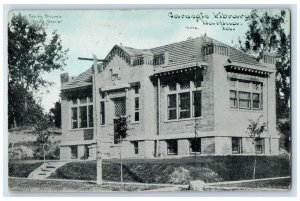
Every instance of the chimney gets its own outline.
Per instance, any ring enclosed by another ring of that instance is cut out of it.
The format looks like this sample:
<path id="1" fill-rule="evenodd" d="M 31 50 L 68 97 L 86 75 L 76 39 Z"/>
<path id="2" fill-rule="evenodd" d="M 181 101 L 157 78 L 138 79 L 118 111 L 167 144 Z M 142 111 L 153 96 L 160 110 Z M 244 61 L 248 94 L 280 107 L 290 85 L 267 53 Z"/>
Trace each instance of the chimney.
<path id="1" fill-rule="evenodd" d="M 276 59 L 275 54 L 269 52 L 265 52 L 264 54 L 263 52 L 262 59 L 260 59 L 260 63 L 265 66 L 274 68 L 276 63 Z"/>
<path id="2" fill-rule="evenodd" d="M 165 57 L 165 61 L 164 65 L 168 65 L 169 63 L 169 51 L 165 51 L 164 55 Z"/>
<path id="3" fill-rule="evenodd" d="M 69 82 L 69 77 L 68 73 L 64 73 L 60 75 L 61 84 L 63 85 L 65 83 Z"/>

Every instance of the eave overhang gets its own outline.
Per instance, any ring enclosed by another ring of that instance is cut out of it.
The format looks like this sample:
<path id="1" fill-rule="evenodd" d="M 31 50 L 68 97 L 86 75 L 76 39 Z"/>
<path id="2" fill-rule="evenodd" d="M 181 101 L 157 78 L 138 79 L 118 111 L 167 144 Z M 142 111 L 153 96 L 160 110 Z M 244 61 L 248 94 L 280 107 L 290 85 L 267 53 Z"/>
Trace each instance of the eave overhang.
<path id="1" fill-rule="evenodd" d="M 269 67 L 263 66 L 255 66 L 241 63 L 235 62 L 229 62 L 224 65 L 226 71 L 240 73 L 244 74 L 248 74 L 260 76 L 264 76 L 262 77 L 268 76 L 276 71 L 275 70 L 275 69 Z"/>
<path id="2" fill-rule="evenodd" d="M 197 69 L 204 69 L 206 68 L 208 64 L 205 62 L 197 63 L 199 62 L 193 62 L 195 63 L 190 63 L 183 65 L 174 66 L 170 67 L 167 66 L 154 71 L 154 73 L 151 77 L 150 75 L 151 78 L 158 77 L 175 74 L 178 74 L 191 71 Z"/>
<path id="3" fill-rule="evenodd" d="M 82 83 L 84 84 L 79 84 L 71 86 L 66 86 L 62 87 L 61 91 L 64 92 L 74 92 L 80 90 L 84 90 L 92 87 L 92 83 Z"/>

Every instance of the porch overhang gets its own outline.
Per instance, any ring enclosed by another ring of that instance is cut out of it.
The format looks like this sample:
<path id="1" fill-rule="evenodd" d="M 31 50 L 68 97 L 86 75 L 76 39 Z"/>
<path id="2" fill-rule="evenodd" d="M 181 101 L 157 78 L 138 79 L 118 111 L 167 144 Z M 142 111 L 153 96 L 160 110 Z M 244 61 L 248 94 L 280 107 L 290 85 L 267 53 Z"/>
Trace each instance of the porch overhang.
<path id="1" fill-rule="evenodd" d="M 193 62 L 195 63 L 190 63 L 183 65 L 173 66 L 169 67 L 167 66 L 163 68 L 161 68 L 155 71 L 151 78 L 159 77 L 167 75 L 178 74 L 191 71 L 197 69 L 204 69 L 206 68 L 208 64 L 205 62 L 197 63 L 199 62 Z"/>
<path id="2" fill-rule="evenodd" d="M 245 64 L 240 63 L 236 62 L 232 62 L 230 63 L 226 63 L 224 66 L 226 70 L 226 71 L 230 72 L 234 72 L 238 73 L 254 75 L 265 77 L 270 75 L 271 74 L 275 72 L 275 69 L 269 67 L 263 66 L 256 66 Z"/>

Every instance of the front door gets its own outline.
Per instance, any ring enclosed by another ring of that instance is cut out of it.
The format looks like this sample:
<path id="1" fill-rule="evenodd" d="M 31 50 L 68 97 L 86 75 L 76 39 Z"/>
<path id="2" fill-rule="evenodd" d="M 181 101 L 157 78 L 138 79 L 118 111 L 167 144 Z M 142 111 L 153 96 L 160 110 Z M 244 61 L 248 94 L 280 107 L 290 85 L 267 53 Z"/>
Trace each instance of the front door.
<path id="1" fill-rule="evenodd" d="M 124 97 L 120 97 L 122 98 L 115 98 L 114 101 L 114 117 L 115 115 L 114 122 L 114 143 L 117 144 L 118 142 L 118 140 L 116 136 L 116 130 L 118 130 L 117 128 L 121 126 L 122 125 L 117 125 L 120 124 L 120 117 L 124 117 L 126 114 L 126 98 Z"/>

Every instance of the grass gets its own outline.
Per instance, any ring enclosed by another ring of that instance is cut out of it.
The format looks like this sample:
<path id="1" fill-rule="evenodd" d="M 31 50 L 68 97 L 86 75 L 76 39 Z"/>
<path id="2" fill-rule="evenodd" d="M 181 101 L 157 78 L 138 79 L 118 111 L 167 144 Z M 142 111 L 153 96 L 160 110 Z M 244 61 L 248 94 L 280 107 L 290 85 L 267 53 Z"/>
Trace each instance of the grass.
<path id="1" fill-rule="evenodd" d="M 125 182 L 159 183 L 169 183 L 188 184 L 190 180 L 201 180 L 209 183 L 211 182 L 226 181 L 245 180 L 252 179 L 254 156 L 200 156 L 195 157 L 189 157 L 174 159 L 129 159 L 123 161 L 123 178 Z M 290 163 L 288 157 L 278 156 L 257 156 L 256 178 L 266 178 L 286 176 L 290 176 Z M 59 168 L 50 178 L 70 179 L 81 180 L 96 180 L 96 161 L 86 161 L 82 162 L 71 162 Z M 110 181 L 120 181 L 120 165 L 117 160 L 105 160 L 103 164 L 103 179 Z"/>
<path id="2" fill-rule="evenodd" d="M 94 183 L 83 182 L 65 181 L 59 181 L 39 180 L 19 179 L 9 178 L 9 191 L 14 192 L 100 192 L 123 191 L 143 191 L 155 189 L 160 188 L 159 186 L 144 186 L 131 184 L 129 185 L 107 184 L 98 185 Z"/>
<path id="3" fill-rule="evenodd" d="M 240 183 L 232 184 L 221 185 L 219 186 L 228 187 L 235 187 L 252 188 L 262 188 L 279 189 L 288 189 L 290 188 L 291 180 L 290 178 L 285 178 L 283 179 L 274 180 L 260 181 L 253 181 Z"/>
<path id="4" fill-rule="evenodd" d="M 29 174 L 43 164 L 43 162 L 35 161 L 31 162 L 29 161 L 27 162 L 9 162 L 8 166 L 9 174 L 10 177 L 28 177 Z"/>

